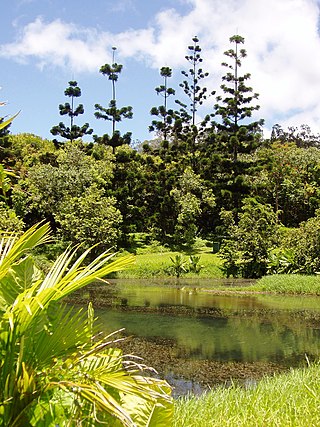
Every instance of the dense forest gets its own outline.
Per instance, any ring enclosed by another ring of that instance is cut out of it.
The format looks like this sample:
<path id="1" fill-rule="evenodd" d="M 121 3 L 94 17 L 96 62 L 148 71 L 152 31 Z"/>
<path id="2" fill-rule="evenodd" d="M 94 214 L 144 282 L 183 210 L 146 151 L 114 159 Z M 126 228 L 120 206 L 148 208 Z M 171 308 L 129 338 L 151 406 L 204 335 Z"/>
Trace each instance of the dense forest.
<path id="1" fill-rule="evenodd" d="M 249 85 L 250 73 L 241 73 L 241 66 L 246 57 L 243 37 L 236 35 L 230 38 L 230 47 L 226 52 L 222 66 L 225 71 L 220 88 L 223 94 L 218 96 L 206 88 L 207 73 L 204 68 L 199 39 L 194 37 L 186 55 L 186 70 L 181 70 L 182 80 L 180 86 L 185 99 L 176 99 L 176 90 L 170 87 L 171 68 L 165 67 L 160 68 L 160 84 L 155 90 L 162 102 L 150 111 L 150 131 L 156 135 L 155 139 L 137 144 L 132 144 L 130 132 L 123 134 L 116 128 L 119 122 L 133 118 L 132 106 L 118 106 L 116 88 L 123 66 L 115 61 L 115 48 L 113 48 L 113 63 L 101 66 L 100 73 L 110 81 L 111 98 L 107 106 L 95 105 L 95 118 L 111 123 L 111 131 L 103 135 L 94 135 L 88 123 L 78 125 L 85 107 L 77 102 L 82 92 L 76 81 L 70 81 L 64 93 L 70 101 L 59 105 L 59 114 L 67 117 L 67 124 L 61 122 L 50 130 L 55 139 L 48 140 L 32 134 L 11 134 L 9 125 L 0 131 L 0 229 L 10 232 L 25 229 L 43 220 L 50 222 L 57 240 L 50 248 L 54 255 L 70 244 L 82 244 L 85 248 L 97 244 L 92 256 L 110 247 L 129 248 L 135 232 L 147 232 L 150 240 L 173 247 L 191 246 L 198 237 L 220 242 L 226 276 L 258 277 L 268 273 L 291 272 L 314 273 L 320 271 L 320 135 L 313 135 L 308 125 L 284 130 L 279 124 L 274 124 L 270 138 L 263 138 L 263 119 L 253 121 L 252 117 L 259 109 L 258 96 Z M 199 110 L 202 104 L 212 101 L 212 112 L 199 120 Z M 81 140 L 84 135 L 92 135 L 92 143 Z"/>

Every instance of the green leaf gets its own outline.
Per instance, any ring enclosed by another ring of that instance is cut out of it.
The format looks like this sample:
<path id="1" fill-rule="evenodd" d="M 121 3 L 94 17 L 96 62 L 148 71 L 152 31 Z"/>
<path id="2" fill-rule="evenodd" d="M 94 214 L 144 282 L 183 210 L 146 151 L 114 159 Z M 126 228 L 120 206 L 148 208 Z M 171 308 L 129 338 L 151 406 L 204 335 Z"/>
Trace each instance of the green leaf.
<path id="1" fill-rule="evenodd" d="M 20 112 L 17 113 L 9 119 L 1 123 L 0 124 L 0 130 L 8 126 L 15 118 Z"/>

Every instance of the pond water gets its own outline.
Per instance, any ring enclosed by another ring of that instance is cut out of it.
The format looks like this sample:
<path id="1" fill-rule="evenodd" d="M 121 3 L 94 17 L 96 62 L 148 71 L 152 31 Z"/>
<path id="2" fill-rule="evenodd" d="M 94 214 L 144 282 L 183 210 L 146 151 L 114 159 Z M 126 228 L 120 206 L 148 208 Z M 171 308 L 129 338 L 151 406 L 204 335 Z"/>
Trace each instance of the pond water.
<path id="1" fill-rule="evenodd" d="M 199 392 L 204 388 L 234 380 L 250 384 L 263 375 L 277 372 L 306 363 L 306 358 L 313 361 L 319 357 L 320 341 L 320 297 L 308 297 L 276 296 L 257 294 L 215 294 L 212 282 L 178 282 L 162 284 L 146 282 L 117 281 L 108 286 L 97 285 L 88 289 L 80 298 L 93 300 L 97 315 L 104 331 L 109 332 L 125 328 L 124 334 L 130 337 L 121 344 L 126 352 L 133 353 L 142 357 L 147 365 L 152 366 L 176 388 L 176 394 L 182 394 L 188 391 Z"/>

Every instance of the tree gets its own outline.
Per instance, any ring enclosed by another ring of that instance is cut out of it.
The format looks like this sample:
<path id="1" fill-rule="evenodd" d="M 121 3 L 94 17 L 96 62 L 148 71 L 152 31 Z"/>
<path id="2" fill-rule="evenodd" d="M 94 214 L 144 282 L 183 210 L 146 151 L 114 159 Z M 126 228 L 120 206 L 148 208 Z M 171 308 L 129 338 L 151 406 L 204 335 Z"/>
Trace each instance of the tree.
<path id="1" fill-rule="evenodd" d="M 250 121 L 253 112 L 259 109 L 259 105 L 254 105 L 253 101 L 258 97 L 246 83 L 250 77 L 250 73 L 240 74 L 242 61 L 246 56 L 246 50 L 240 47 L 244 42 L 244 38 L 238 35 L 230 37 L 230 43 L 235 44 L 235 49 L 231 48 L 224 53 L 229 60 L 221 64 L 228 69 L 227 73 L 223 76 L 221 88 L 225 95 L 216 96 L 217 102 L 214 107 L 214 118 L 211 131 L 207 133 L 205 148 L 212 167 L 211 172 L 212 176 L 220 178 L 216 181 L 217 203 L 228 210 L 233 209 L 237 212 L 240 208 L 242 199 L 250 195 L 250 181 L 249 177 L 256 168 L 251 155 L 261 142 L 262 136 L 261 126 L 264 120 Z"/>
<path id="2" fill-rule="evenodd" d="M 318 209 L 315 216 L 305 221 L 300 223 L 299 227 L 289 230 L 282 243 L 282 246 L 291 253 L 290 266 L 296 273 L 307 274 L 319 274 L 320 268 L 320 210 Z"/>
<path id="3" fill-rule="evenodd" d="M 14 188 L 12 197 L 14 206 L 19 215 L 27 219 L 26 223 L 33 224 L 41 220 L 45 219 L 50 221 L 54 229 L 56 229 L 55 215 L 59 212 L 61 205 L 71 198 L 77 198 L 82 197 L 86 190 L 95 184 L 98 189 L 110 186 L 113 173 L 113 165 L 111 161 L 112 154 L 109 152 L 105 158 L 101 159 L 96 159 L 86 154 L 80 142 L 67 142 L 58 152 L 55 164 L 47 164 L 39 163 L 29 168 L 27 176 L 24 180 L 19 180 L 19 185 Z"/>
<path id="4" fill-rule="evenodd" d="M 235 35 L 230 38 L 230 43 L 235 43 L 235 49 L 231 48 L 224 53 L 231 61 L 225 62 L 221 64 L 229 70 L 222 78 L 224 83 L 220 86 L 225 95 L 224 99 L 221 95 L 217 96 L 217 102 L 214 107 L 216 116 L 221 118 L 221 122 L 215 121 L 212 122 L 213 126 L 217 129 L 220 134 L 225 146 L 232 157 L 233 163 L 237 162 L 239 153 L 251 153 L 257 146 L 261 137 L 261 126 L 264 120 L 255 121 L 250 123 L 242 122 L 251 117 L 253 112 L 261 107 L 257 105 L 252 105 L 252 101 L 258 98 L 258 94 L 253 92 L 251 87 L 246 85 L 246 81 L 250 79 L 251 75 L 247 73 L 240 75 L 239 70 L 242 64 L 241 60 L 247 56 L 246 50 L 239 46 L 244 43 L 244 38 L 238 35 Z"/>
<path id="5" fill-rule="evenodd" d="M 315 147 L 319 148 L 320 139 L 320 135 L 314 135 L 311 130 L 311 129 L 308 125 L 304 124 L 301 125 L 300 128 L 292 126 L 288 127 L 288 129 L 286 132 L 279 124 L 275 124 L 272 128 L 271 136 L 270 138 L 270 142 L 278 142 L 285 143 L 294 142 L 298 148 L 302 148 Z"/>
<path id="6" fill-rule="evenodd" d="M 115 47 L 113 47 L 113 61 L 112 65 L 108 64 L 102 65 L 100 68 L 100 73 L 104 76 L 108 77 L 112 84 L 112 98 L 107 109 L 99 104 L 95 104 L 95 110 L 96 108 L 95 117 L 98 119 L 104 119 L 112 122 L 112 131 L 111 135 L 105 134 L 99 138 L 96 134 L 94 137 L 95 142 L 96 142 L 112 146 L 113 153 L 115 153 L 115 147 L 125 144 L 130 144 L 131 138 L 131 133 L 126 133 L 125 135 L 121 136 L 120 132 L 116 130 L 116 123 L 121 122 L 124 117 L 130 119 L 133 117 L 132 106 L 127 106 L 119 108 L 118 109 L 116 97 L 116 83 L 123 67 L 122 64 L 117 64 L 115 61 Z"/>
<path id="7" fill-rule="evenodd" d="M 163 84 L 155 88 L 156 93 L 163 96 L 164 100 L 163 105 L 157 107 L 153 107 L 150 112 L 152 116 L 158 116 L 160 120 L 153 120 L 151 126 L 148 127 L 150 132 L 156 131 L 163 136 L 163 140 L 166 141 L 173 123 L 173 110 L 171 109 L 168 110 L 167 105 L 169 96 L 175 94 L 175 89 L 168 87 L 168 80 L 172 75 L 172 69 L 168 67 L 162 67 L 160 70 L 160 74 L 163 78 Z"/>
<path id="8" fill-rule="evenodd" d="M 72 141 L 76 139 L 80 138 L 84 135 L 88 135 L 92 134 L 93 130 L 89 128 L 89 124 L 85 123 L 82 127 L 80 127 L 74 124 L 74 118 L 80 115 L 84 114 L 84 109 L 83 104 L 79 104 L 76 108 L 74 104 L 75 98 L 81 97 L 81 90 L 78 86 L 76 81 L 69 81 L 69 87 L 65 90 L 64 94 L 71 98 L 71 106 L 69 102 L 59 105 L 60 115 L 68 115 L 70 118 L 70 127 L 66 127 L 64 123 L 60 121 L 59 125 L 53 127 L 50 131 L 53 135 L 59 135 L 68 140 Z"/>
<path id="9" fill-rule="evenodd" d="M 279 242 L 278 231 L 279 226 L 277 216 L 270 205 L 265 205 L 258 202 L 252 198 L 248 198 L 243 201 L 243 205 L 238 217 L 238 224 L 236 224 L 234 214 L 230 211 L 222 210 L 221 215 L 224 227 L 225 238 L 221 247 L 220 254 L 224 263 L 224 271 L 228 278 L 230 276 L 248 278 L 258 278 L 266 274 L 268 265 L 269 256 L 269 252 L 277 246 Z"/>
<path id="10" fill-rule="evenodd" d="M 193 148 L 199 132 L 204 130 L 211 116 L 206 116 L 199 125 L 196 122 L 196 115 L 199 108 L 207 98 L 208 94 L 207 88 L 201 86 L 200 81 L 209 76 L 209 72 L 204 72 L 200 65 L 203 61 L 200 54 L 201 49 L 198 43 L 200 39 L 196 36 L 192 38 L 193 45 L 188 46 L 189 54 L 184 57 L 189 62 L 191 66 L 188 71 L 183 70 L 181 73 L 186 79 L 179 85 L 183 90 L 188 99 L 188 104 L 176 99 L 176 103 L 181 107 L 176 113 L 177 117 L 175 125 L 175 133 L 178 138 L 189 140 Z M 212 95 L 216 92 L 211 92 L 210 95 Z"/>
<path id="11" fill-rule="evenodd" d="M 297 227 L 300 222 L 314 216 L 316 210 L 320 204 L 320 197 L 319 184 L 320 154 L 319 149 L 314 147 L 304 148 L 298 148 L 293 142 L 289 143 L 276 141 L 267 146 L 257 150 L 255 156 L 258 167 L 255 176 L 251 178 L 252 189 L 255 195 L 261 200 L 272 205 L 284 225 Z"/>
<path id="12" fill-rule="evenodd" d="M 194 173 L 191 167 L 187 167 L 179 178 L 178 182 L 178 186 L 171 190 L 170 194 L 174 199 L 178 207 L 178 212 L 175 229 L 175 234 L 177 242 L 182 243 L 192 244 L 195 240 L 198 229 L 197 224 L 201 215 L 203 205 L 208 204 L 211 208 L 215 206 L 215 200 L 212 191 L 208 190 L 199 176 Z"/>
<path id="13" fill-rule="evenodd" d="M 1 360 L 0 379 L 0 426 L 7 427 L 80 425 L 87 427 L 102 425 L 137 427 L 170 425 L 172 418 L 172 401 L 168 384 L 164 381 L 141 375 L 142 366 L 123 356 L 122 351 L 111 346 L 113 336 L 102 337 L 94 320 L 94 311 L 90 303 L 87 312 L 71 309 L 60 303 L 64 297 L 92 282 L 96 282 L 112 272 L 122 269 L 131 262 L 130 258 L 121 257 L 113 260 L 113 255 L 103 252 L 93 261 L 85 266 L 88 250 L 76 258 L 76 249 L 69 249 L 57 258 L 47 275 L 43 276 L 34 264 L 30 251 L 34 248 L 49 241 L 50 237 L 48 225 L 32 227 L 21 237 L 2 237 L 0 244 L 0 353 Z"/>
<path id="14" fill-rule="evenodd" d="M 22 220 L 18 218 L 14 210 L 9 208 L 5 203 L 0 200 L 0 218 L 1 230 L 5 232 L 12 233 L 21 233 L 24 227 L 24 224 Z"/>
<path id="15" fill-rule="evenodd" d="M 98 189 L 94 183 L 91 187 L 87 188 L 81 196 L 75 197 L 66 197 L 55 215 L 55 218 L 59 227 L 59 233 L 64 241 L 70 242 L 75 245 L 81 243 L 85 249 L 95 245 L 99 244 L 92 252 L 93 255 L 116 245 L 120 236 L 120 227 L 122 220 L 120 212 L 116 207 L 116 200 L 112 197 L 105 197 L 103 189 Z"/>

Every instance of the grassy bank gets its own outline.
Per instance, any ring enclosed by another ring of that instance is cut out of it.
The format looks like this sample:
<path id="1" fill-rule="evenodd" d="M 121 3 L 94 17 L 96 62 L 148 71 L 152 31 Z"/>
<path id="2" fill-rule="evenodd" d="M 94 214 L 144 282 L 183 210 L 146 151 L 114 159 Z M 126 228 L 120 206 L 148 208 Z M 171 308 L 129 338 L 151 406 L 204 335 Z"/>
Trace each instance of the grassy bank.
<path id="1" fill-rule="evenodd" d="M 277 293 L 294 294 L 307 294 L 320 295 L 320 278 L 318 275 L 312 276 L 301 275 L 295 274 L 283 274 L 281 275 L 276 275 L 266 276 L 258 280 L 256 284 L 249 289 L 252 291 L 256 291 Z"/>
<path id="2" fill-rule="evenodd" d="M 133 240 L 133 246 L 127 251 L 135 255 L 135 263 L 129 268 L 118 273 L 116 277 L 122 279 L 137 279 L 177 277 L 174 267 L 174 261 L 178 255 L 184 264 L 186 271 L 182 271 L 180 277 L 185 278 L 216 279 L 224 278 L 222 270 L 223 261 L 219 256 L 219 254 L 213 253 L 213 246 L 212 242 L 201 239 L 197 239 L 191 248 L 182 248 L 178 251 L 174 251 L 167 246 L 163 246 L 157 241 L 149 241 L 147 233 L 135 233 Z M 238 288 L 234 287 L 233 291 L 264 292 L 290 294 L 320 295 L 320 275 L 310 276 L 295 274 L 278 274 L 264 277 L 248 287 L 242 286 Z M 199 257 L 198 265 L 200 266 L 198 273 L 189 271 L 190 261 L 190 256 Z M 223 291 L 223 286 L 221 283 L 218 288 Z M 226 288 L 230 291 L 230 287 Z"/>
<path id="3" fill-rule="evenodd" d="M 300 427 L 320 425 L 320 408 L 319 404 L 320 392 L 320 367 L 316 365 L 309 368 L 294 370 L 289 373 L 263 379 L 258 385 L 245 389 L 235 385 L 229 388 L 219 388 L 204 395 L 178 399 L 175 405 L 175 414 L 173 427 L 216 427 L 230 426 L 235 427 L 291 426 Z"/>
<path id="4" fill-rule="evenodd" d="M 135 256 L 135 262 L 132 267 L 118 273 L 117 278 L 147 278 L 156 277 L 163 278 L 175 275 L 170 269 L 173 264 L 170 258 L 174 259 L 177 255 L 181 255 L 187 266 L 189 261 L 189 256 L 180 252 L 168 252 L 166 253 L 159 253 L 141 254 Z M 223 276 L 219 266 L 221 265 L 221 261 L 216 254 L 208 253 L 198 253 L 197 256 L 200 256 L 200 264 L 203 266 L 198 274 L 192 272 L 182 273 L 181 277 L 190 278 L 222 278 Z"/>

